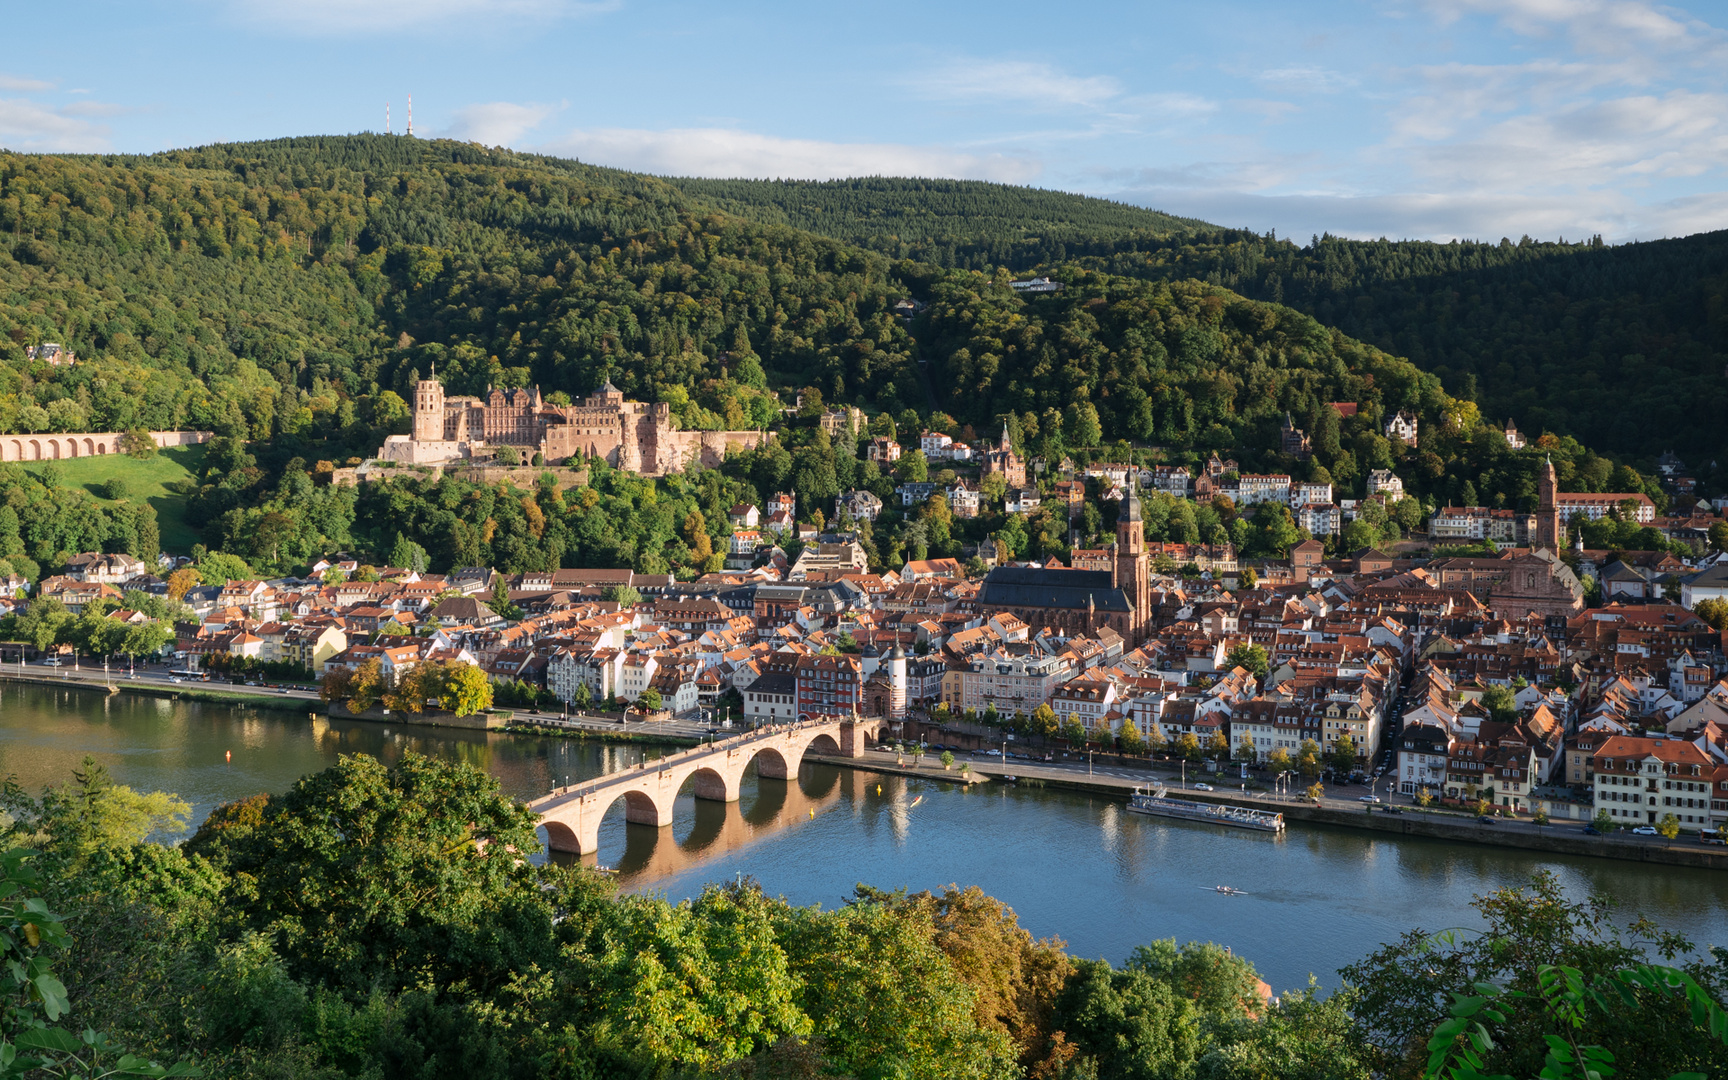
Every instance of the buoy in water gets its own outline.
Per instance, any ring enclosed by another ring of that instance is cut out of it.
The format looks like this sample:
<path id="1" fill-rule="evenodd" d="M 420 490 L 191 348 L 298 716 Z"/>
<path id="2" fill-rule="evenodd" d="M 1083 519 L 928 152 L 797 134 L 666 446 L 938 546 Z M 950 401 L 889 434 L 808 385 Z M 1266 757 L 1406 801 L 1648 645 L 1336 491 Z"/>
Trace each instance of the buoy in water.
<path id="1" fill-rule="evenodd" d="M 225 760 L 230 764 L 232 759 L 232 754 L 231 750 L 225 752 Z"/>
<path id="2" fill-rule="evenodd" d="M 809 812 L 810 819 L 814 819 L 815 813 L 813 808 Z"/>
<path id="3" fill-rule="evenodd" d="M 879 783 L 876 787 L 876 792 L 879 796 L 882 794 L 882 787 Z"/>

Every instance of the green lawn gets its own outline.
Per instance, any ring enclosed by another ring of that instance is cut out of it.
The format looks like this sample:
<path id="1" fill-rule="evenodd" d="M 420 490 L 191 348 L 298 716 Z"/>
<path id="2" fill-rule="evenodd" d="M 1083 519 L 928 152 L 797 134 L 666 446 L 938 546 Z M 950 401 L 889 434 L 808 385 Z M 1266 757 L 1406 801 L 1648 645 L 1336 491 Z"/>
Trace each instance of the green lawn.
<path id="1" fill-rule="evenodd" d="M 115 454 L 73 459 L 64 459 L 53 462 L 68 487 L 80 487 L 106 505 L 114 505 L 111 501 L 103 499 L 98 489 L 109 479 L 122 478 L 129 488 L 128 497 L 123 501 L 134 504 L 147 501 L 157 512 L 163 550 L 181 554 L 187 554 L 201 536 L 185 522 L 187 496 L 171 490 L 169 485 L 194 484 L 205 454 L 204 445 L 164 448 L 150 458 L 141 460 Z M 26 467 L 38 472 L 43 463 L 31 462 Z"/>

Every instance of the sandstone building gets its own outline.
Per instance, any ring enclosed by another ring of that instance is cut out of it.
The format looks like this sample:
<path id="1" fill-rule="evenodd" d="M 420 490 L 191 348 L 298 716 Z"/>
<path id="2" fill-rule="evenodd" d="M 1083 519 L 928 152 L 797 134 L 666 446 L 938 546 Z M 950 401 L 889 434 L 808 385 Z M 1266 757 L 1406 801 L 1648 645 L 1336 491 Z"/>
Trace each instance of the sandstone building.
<path id="1" fill-rule="evenodd" d="M 667 404 L 627 401 L 609 381 L 580 404 L 564 406 L 544 402 L 537 387 L 511 390 L 493 389 L 484 397 L 447 396 L 435 377 L 417 382 L 411 435 L 389 437 L 377 455 L 382 460 L 414 464 L 435 464 L 493 456 L 498 447 L 513 447 L 528 461 L 537 453 L 547 466 L 596 456 L 625 471 L 654 476 L 676 472 L 693 462 L 706 466 L 718 465 L 730 450 L 757 448 L 771 436 L 759 431 L 686 431 L 675 428 Z"/>
<path id="2" fill-rule="evenodd" d="M 996 567 L 984 579 L 976 602 L 978 611 L 988 614 L 1007 612 L 1017 616 L 1036 632 L 1048 628 L 1067 634 L 1094 634 L 1108 626 L 1134 648 L 1152 631 L 1151 571 L 1139 496 L 1132 485 L 1116 528 L 1117 540 L 1110 550 L 1110 569 Z"/>

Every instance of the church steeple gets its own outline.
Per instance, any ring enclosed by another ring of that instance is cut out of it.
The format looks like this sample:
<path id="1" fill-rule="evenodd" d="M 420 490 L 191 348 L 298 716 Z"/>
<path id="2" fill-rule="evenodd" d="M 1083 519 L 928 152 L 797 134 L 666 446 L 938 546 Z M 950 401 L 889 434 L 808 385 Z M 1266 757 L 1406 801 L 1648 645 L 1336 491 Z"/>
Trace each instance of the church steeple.
<path id="1" fill-rule="evenodd" d="M 1112 577 L 1114 586 L 1122 591 L 1130 606 L 1128 648 L 1135 648 L 1150 626 L 1150 566 L 1145 544 L 1144 527 L 1136 477 L 1131 474 L 1128 480 L 1128 491 L 1117 522 Z"/>
<path id="2" fill-rule="evenodd" d="M 1558 499 L 1558 487 L 1557 474 L 1550 454 L 1546 457 L 1537 479 L 1539 504 L 1537 512 L 1537 545 L 1558 551 L 1562 543 Z"/>

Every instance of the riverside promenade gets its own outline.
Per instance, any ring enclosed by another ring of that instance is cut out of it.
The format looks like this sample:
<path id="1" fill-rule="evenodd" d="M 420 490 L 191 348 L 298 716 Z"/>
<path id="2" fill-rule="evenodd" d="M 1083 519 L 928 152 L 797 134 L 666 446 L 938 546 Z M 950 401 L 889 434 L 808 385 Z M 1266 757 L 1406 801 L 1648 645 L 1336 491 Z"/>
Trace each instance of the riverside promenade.
<path id="1" fill-rule="evenodd" d="M 1004 776 L 1045 787 L 1105 794 L 1126 799 L 1134 790 L 1162 783 L 1192 800 L 1251 807 L 1283 813 L 1287 821 L 1349 828 L 1397 835 L 1500 846 L 1557 854 L 1602 857 L 1659 864 L 1728 870 L 1728 849 L 1706 846 L 1684 832 L 1675 842 L 1663 838 L 1584 834 L 1583 823 L 1569 822 L 1538 827 L 1524 820 L 1499 819 L 1489 826 L 1466 814 L 1401 806 L 1389 813 L 1386 804 L 1366 803 L 1353 796 L 1328 796 L 1315 803 L 1302 796 L 1281 796 L 1248 792 L 1220 781 L 1209 792 L 1195 787 L 1212 781 L 1191 775 L 1185 787 L 1175 778 L 1151 771 L 1089 765 L 1086 761 L 1039 762 L 968 755 L 956 756 L 975 773 L 998 781 Z M 940 764 L 928 771 L 940 773 Z"/>

